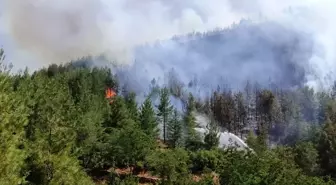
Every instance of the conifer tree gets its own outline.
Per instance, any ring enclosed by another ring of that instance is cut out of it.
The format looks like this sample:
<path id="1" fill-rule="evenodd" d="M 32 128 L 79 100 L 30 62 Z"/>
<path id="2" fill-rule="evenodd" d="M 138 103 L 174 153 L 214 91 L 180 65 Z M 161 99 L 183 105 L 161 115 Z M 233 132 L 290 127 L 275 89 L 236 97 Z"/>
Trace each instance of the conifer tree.
<path id="1" fill-rule="evenodd" d="M 130 118 L 137 122 L 139 119 L 138 104 L 137 106 L 136 99 L 136 94 L 133 92 L 131 92 L 127 94 L 125 98 L 125 103 L 128 109 L 129 114 Z"/>
<path id="2" fill-rule="evenodd" d="M 324 126 L 323 127 L 318 144 L 318 149 L 320 160 L 320 164 L 323 171 L 324 175 L 331 175 L 334 179 L 336 176 L 336 144 L 336 103 L 335 101 L 331 101 L 328 106 L 326 112 L 327 116 L 327 120 Z"/>
<path id="3" fill-rule="evenodd" d="M 207 124 L 207 128 L 208 132 L 205 135 L 204 139 L 205 147 L 208 149 L 212 149 L 218 147 L 219 143 L 219 139 L 220 137 L 219 132 L 219 128 L 216 123 L 214 119 L 211 116 L 211 119 L 209 123 Z"/>
<path id="4" fill-rule="evenodd" d="M 147 97 L 142 106 L 141 105 L 140 116 L 140 125 L 142 129 L 146 134 L 151 136 L 154 138 L 158 137 L 158 131 L 159 133 L 157 121 L 155 116 L 155 112 L 153 107 L 152 104 L 150 97 Z"/>
<path id="5" fill-rule="evenodd" d="M 110 111 L 109 114 L 103 124 L 103 126 L 109 130 L 112 128 L 118 127 L 122 127 L 124 125 L 121 125 L 122 121 L 126 119 L 129 119 L 129 115 L 127 107 L 123 98 L 121 97 L 115 97 L 114 101 L 113 102 L 110 107 Z"/>
<path id="6" fill-rule="evenodd" d="M 25 174 L 22 173 L 22 171 L 25 167 L 25 159 L 27 156 L 27 152 L 24 148 L 26 143 L 23 142 L 24 134 L 24 127 L 28 121 L 28 110 L 25 106 L 21 98 L 17 96 L 13 92 L 10 87 L 10 81 L 7 76 L 2 73 L 0 76 L 0 118 L 0 140 L 1 138 L 0 147 L 0 155 L 1 159 L 0 164 L 0 184 L 8 185 L 13 184 L 25 184 Z"/>
<path id="7" fill-rule="evenodd" d="M 177 147 L 180 143 L 182 136 L 182 123 L 180 119 L 179 113 L 178 113 L 177 109 L 174 109 L 173 115 L 171 120 L 169 121 L 167 131 L 168 129 L 168 139 L 170 144 L 173 148 Z"/>
<path id="8" fill-rule="evenodd" d="M 195 129 L 194 129 L 196 126 L 196 120 L 195 115 L 194 115 L 196 110 L 195 105 L 195 101 L 193 96 L 190 92 L 188 99 L 187 106 L 186 104 L 185 114 L 183 119 L 185 127 L 186 143 L 187 146 L 194 145 L 191 143 L 194 143 L 200 141 L 200 139 L 197 134 Z"/>
<path id="9" fill-rule="evenodd" d="M 274 95 L 271 91 L 267 90 L 259 90 L 261 91 L 257 91 L 256 104 L 256 109 L 258 124 L 258 129 L 259 133 L 258 136 L 259 142 L 263 143 L 267 146 L 268 138 L 268 132 L 271 127 L 273 122 L 274 122 L 274 117 L 275 111 L 274 113 L 275 102 L 276 100 Z"/>
<path id="10" fill-rule="evenodd" d="M 122 122 L 124 126 L 115 133 L 115 138 L 114 136 L 111 143 L 112 149 L 109 154 L 116 159 L 116 162 L 122 165 L 134 165 L 138 162 L 141 162 L 151 149 L 155 146 L 154 141 L 150 136 L 146 134 L 142 131 L 137 123 L 130 119 L 127 119 Z"/>
<path id="11" fill-rule="evenodd" d="M 172 110 L 173 112 L 173 107 L 170 102 L 169 97 L 169 91 L 166 87 L 162 89 L 161 88 L 160 95 L 160 102 L 158 108 L 158 114 L 157 114 L 160 120 L 163 125 L 163 135 L 164 143 L 166 143 L 167 135 L 166 128 L 168 123 L 171 118 Z"/>
<path id="12" fill-rule="evenodd" d="M 237 114 L 236 112 L 236 117 L 235 126 L 234 124 L 235 129 L 234 130 L 237 135 L 239 132 L 242 133 L 242 129 L 247 125 L 247 115 L 246 106 L 244 104 L 243 93 L 239 92 L 240 93 L 235 94 L 236 108 Z"/>

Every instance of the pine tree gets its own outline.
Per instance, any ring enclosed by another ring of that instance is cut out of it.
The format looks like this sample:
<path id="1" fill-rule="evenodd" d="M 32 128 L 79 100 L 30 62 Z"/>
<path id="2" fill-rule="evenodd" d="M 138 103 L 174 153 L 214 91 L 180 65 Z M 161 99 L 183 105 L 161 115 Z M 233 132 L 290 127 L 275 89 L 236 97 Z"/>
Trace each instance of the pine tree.
<path id="1" fill-rule="evenodd" d="M 237 110 L 236 117 L 235 125 L 235 129 L 234 129 L 236 134 L 240 133 L 238 132 L 242 133 L 242 131 L 247 125 L 247 115 L 246 106 L 244 104 L 243 93 L 240 92 L 236 94 L 235 93 L 236 110 Z"/>
<path id="2" fill-rule="evenodd" d="M 268 133 L 268 132 L 272 125 L 274 121 L 274 116 L 275 112 L 274 111 L 276 99 L 274 95 L 271 91 L 267 90 L 260 90 L 262 91 L 257 91 L 256 104 L 256 109 L 258 124 L 258 128 L 259 134 L 258 138 L 263 144 L 263 142 L 267 143 Z"/>
<path id="3" fill-rule="evenodd" d="M 318 150 L 320 159 L 321 167 L 324 172 L 324 175 L 331 175 L 334 179 L 336 176 L 336 156 L 336 131 L 336 127 L 335 123 L 329 122 L 327 122 L 324 127 L 321 135 L 318 147 Z"/>
<path id="4" fill-rule="evenodd" d="M 157 121 L 155 116 L 155 112 L 153 107 L 152 104 L 150 97 L 147 97 L 142 106 L 141 105 L 140 118 L 140 125 L 143 131 L 147 134 L 153 137 L 153 138 L 157 138 L 159 133 Z"/>
<path id="5" fill-rule="evenodd" d="M 136 123 L 139 119 L 139 117 L 138 106 L 136 102 L 136 94 L 133 92 L 129 93 L 128 93 L 125 98 L 125 103 L 128 109 L 129 114 L 131 119 L 133 119 Z"/>
<path id="6" fill-rule="evenodd" d="M 336 144 L 336 102 L 332 100 L 328 105 L 326 110 L 327 120 L 324 126 L 323 127 L 318 144 L 318 150 L 320 159 L 320 163 L 321 167 L 324 172 L 324 175 L 331 175 L 334 179 L 336 176 Z"/>
<path id="7" fill-rule="evenodd" d="M 236 114 L 237 112 L 233 95 L 231 91 L 224 91 L 222 94 L 223 99 L 222 104 L 223 109 L 222 110 L 222 116 L 223 122 L 228 130 L 230 132 L 234 131 L 235 126 L 234 123 L 235 119 L 237 116 Z"/>
<path id="8" fill-rule="evenodd" d="M 109 155 L 114 158 L 115 161 L 121 165 L 134 165 L 138 162 L 141 162 L 148 153 L 153 149 L 155 145 L 155 141 L 148 135 L 142 131 L 139 127 L 139 125 L 132 120 L 128 119 L 121 122 L 125 125 L 120 129 L 113 135 L 115 136 L 110 143 L 112 148 Z"/>
<path id="9" fill-rule="evenodd" d="M 115 97 L 114 101 L 113 102 L 110 107 L 110 111 L 109 114 L 103 124 L 103 127 L 107 129 L 106 131 L 108 131 L 112 128 L 118 127 L 122 127 L 124 125 L 121 125 L 122 121 L 126 119 L 129 119 L 129 115 L 127 107 L 125 104 L 124 99 L 121 97 Z"/>
<path id="10" fill-rule="evenodd" d="M 301 109 L 301 112 L 305 121 L 315 123 L 316 120 L 317 122 L 317 108 L 316 97 L 314 89 L 309 87 L 305 87 L 299 90 L 297 98 L 298 98 Z"/>
<path id="11" fill-rule="evenodd" d="M 21 173 L 25 166 L 25 159 L 27 156 L 27 152 L 25 148 L 26 143 L 23 141 L 24 135 L 24 127 L 28 121 L 28 110 L 23 101 L 21 97 L 14 94 L 10 87 L 10 81 L 7 75 L 1 72 L 0 77 L 0 118 L 1 116 L 0 125 L 0 136 L 1 140 L 0 145 L 0 155 L 1 159 L 0 164 L 0 184 L 8 185 L 13 184 L 24 184 L 25 180 L 24 181 L 25 174 Z"/>
<path id="12" fill-rule="evenodd" d="M 194 143 L 200 141 L 200 139 L 197 134 L 195 129 L 196 125 L 196 120 L 195 115 L 194 115 L 196 110 L 195 105 L 195 101 L 193 96 L 190 92 L 188 99 L 188 101 L 186 107 L 184 118 L 183 120 L 185 125 L 186 139 L 186 144 L 187 146 L 194 145 L 191 143 Z"/>
<path id="13" fill-rule="evenodd" d="M 182 123 L 178 112 L 176 108 L 173 113 L 172 119 L 169 122 L 167 128 L 168 132 L 167 136 L 170 144 L 173 148 L 177 147 L 180 143 L 182 136 Z"/>
<path id="14" fill-rule="evenodd" d="M 218 147 L 219 143 L 219 139 L 220 137 L 219 132 L 219 128 L 214 119 L 211 116 L 211 119 L 209 123 L 207 124 L 207 128 L 208 132 L 206 133 L 204 138 L 205 146 L 208 149 L 212 149 Z"/>
<path id="15" fill-rule="evenodd" d="M 171 117 L 172 111 L 173 111 L 173 107 L 170 103 L 169 96 L 169 91 L 166 87 L 162 89 L 161 88 L 160 95 L 160 103 L 158 107 L 158 111 L 159 111 L 157 115 L 162 122 L 163 126 L 163 135 L 164 143 L 166 143 L 167 136 L 166 133 L 167 133 L 166 130 L 167 125 Z"/>

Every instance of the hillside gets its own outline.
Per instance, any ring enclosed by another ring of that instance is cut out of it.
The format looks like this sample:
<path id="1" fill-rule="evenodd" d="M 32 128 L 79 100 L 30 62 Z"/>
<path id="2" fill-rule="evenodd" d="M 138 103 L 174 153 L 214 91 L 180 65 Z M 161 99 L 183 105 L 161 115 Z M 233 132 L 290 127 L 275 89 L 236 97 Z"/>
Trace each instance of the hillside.
<path id="1" fill-rule="evenodd" d="M 175 77 L 186 86 L 197 79 L 196 89 L 206 93 L 210 90 L 216 89 L 218 85 L 226 85 L 233 89 L 244 89 L 247 79 L 252 83 L 258 82 L 262 87 L 268 87 L 271 82 L 282 88 L 302 87 L 307 81 L 307 76 L 314 71 L 311 67 L 310 63 L 310 59 L 313 53 L 314 44 L 310 36 L 301 32 L 285 27 L 273 22 L 253 23 L 246 21 L 225 29 L 220 29 L 204 33 L 194 33 L 187 35 L 177 36 L 169 40 L 158 41 L 157 43 L 140 46 L 136 49 L 135 60 L 134 65 L 128 69 L 118 71 L 123 83 L 127 83 L 138 93 L 145 91 L 153 78 L 155 78 L 159 84 L 167 83 L 167 75 L 173 68 Z M 199 93 L 195 90 L 191 89 L 195 93 Z"/>
<path id="2" fill-rule="evenodd" d="M 53 65 L 48 68 L 37 71 L 30 75 L 27 71 L 21 74 L 9 75 L 4 65 L 0 74 L 1 122 L 0 126 L 1 140 L 0 184 L 62 184 L 66 185 L 81 184 L 100 184 L 103 177 L 105 184 L 139 184 L 145 174 L 153 175 L 144 179 L 157 178 L 159 184 L 189 185 L 187 184 L 215 184 L 211 174 L 217 174 L 216 181 L 226 185 L 245 184 L 317 184 L 336 184 L 326 176 L 335 179 L 334 148 L 335 139 L 334 130 L 336 121 L 334 116 L 335 112 L 333 108 L 336 103 L 333 93 L 317 93 L 306 87 L 294 90 L 282 90 L 272 91 L 254 87 L 255 93 L 243 92 L 231 92 L 224 89 L 218 89 L 207 99 L 200 101 L 190 94 L 184 105 L 183 112 L 177 111 L 170 101 L 171 89 L 165 88 L 151 89 L 158 92 L 158 106 L 153 106 L 154 97 L 147 97 L 143 103 L 138 106 L 135 100 L 136 94 L 120 87 L 120 79 L 113 76 L 109 68 L 93 68 L 81 67 L 74 63 L 61 66 Z M 218 133 L 220 127 L 239 135 L 246 124 L 255 124 L 258 128 L 255 135 L 252 131 L 247 138 L 247 143 L 255 152 L 242 151 L 229 147 L 217 149 L 219 140 Z M 202 141 L 196 131 L 195 111 L 203 113 L 212 118 L 206 126 L 209 130 Z M 167 146 L 163 150 L 157 142 L 158 134 L 158 123 L 165 126 L 163 142 Z M 105 97 L 106 88 L 113 88 L 117 93 L 112 102 Z M 266 146 L 270 140 L 278 140 L 278 146 L 272 149 Z M 133 169 L 133 172 L 125 176 L 120 174 L 121 169 Z M 199 174 L 206 175 L 200 181 Z"/>

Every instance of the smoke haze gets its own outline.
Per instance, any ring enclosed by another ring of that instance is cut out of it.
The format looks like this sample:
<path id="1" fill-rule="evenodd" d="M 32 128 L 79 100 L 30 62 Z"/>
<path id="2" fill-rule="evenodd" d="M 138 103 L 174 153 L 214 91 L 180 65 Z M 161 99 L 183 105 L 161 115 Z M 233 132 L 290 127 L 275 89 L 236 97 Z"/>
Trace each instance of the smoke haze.
<path id="1" fill-rule="evenodd" d="M 135 87 L 140 85 L 142 79 L 148 81 L 153 78 L 163 78 L 163 74 L 173 68 L 185 84 L 192 80 L 195 74 L 199 75 L 204 84 L 210 83 L 211 79 L 222 76 L 233 84 L 240 84 L 245 80 L 253 78 L 264 83 L 270 78 L 275 79 L 286 85 L 299 85 L 303 83 L 313 86 L 328 84 L 334 77 L 335 61 L 336 28 L 332 23 L 336 13 L 336 2 L 331 0 L 287 0 L 283 1 L 271 0 L 257 0 L 253 1 L 243 0 L 172 0 L 168 1 L 160 0 L 59 0 L 55 1 L 47 0 L 0 0 L 1 23 L 0 40 L 5 46 L 11 45 L 9 53 L 16 58 L 20 55 L 21 62 L 26 54 L 32 56 L 43 65 L 45 64 L 66 62 L 89 54 L 94 56 L 104 54 L 108 59 L 124 65 L 132 64 L 129 75 Z M 203 44 L 203 51 L 199 46 L 195 49 L 189 43 L 187 47 L 169 39 L 175 35 L 187 34 L 194 31 L 206 32 L 218 28 L 225 28 L 235 23 L 239 23 L 243 18 L 250 19 L 253 25 L 246 28 L 233 28 L 235 33 L 229 33 L 225 36 L 211 38 L 207 37 L 204 42 L 199 41 L 195 44 Z M 154 48 L 150 47 L 138 47 L 158 40 L 164 40 L 160 46 Z M 289 50 L 293 53 L 283 55 L 283 50 Z M 24 66 L 29 66 L 34 59 L 30 59 Z M 290 71 L 294 65 L 298 71 Z M 220 46 L 213 44 L 223 42 Z M 219 82 L 211 80 L 213 84 Z"/>
<path id="2" fill-rule="evenodd" d="M 217 88 L 218 85 L 227 85 L 232 89 L 243 89 L 248 79 L 252 83 L 257 82 L 266 88 L 271 82 L 282 88 L 291 88 L 305 85 L 307 81 L 306 77 L 309 73 L 310 68 L 307 64 L 312 56 L 313 43 L 308 34 L 304 34 L 284 27 L 278 24 L 270 22 L 261 23 L 256 25 L 248 22 L 243 22 L 233 28 L 215 31 L 209 33 L 192 35 L 161 42 L 154 45 L 139 47 L 134 54 L 137 60 L 127 71 L 119 72 L 123 75 L 120 79 L 126 81 L 137 93 L 146 92 L 148 86 L 144 86 L 141 84 L 149 84 L 154 76 L 157 80 L 157 84 L 172 84 L 181 83 L 185 86 L 189 86 L 189 90 L 198 95 L 204 96 L 207 90 L 211 91 Z"/>

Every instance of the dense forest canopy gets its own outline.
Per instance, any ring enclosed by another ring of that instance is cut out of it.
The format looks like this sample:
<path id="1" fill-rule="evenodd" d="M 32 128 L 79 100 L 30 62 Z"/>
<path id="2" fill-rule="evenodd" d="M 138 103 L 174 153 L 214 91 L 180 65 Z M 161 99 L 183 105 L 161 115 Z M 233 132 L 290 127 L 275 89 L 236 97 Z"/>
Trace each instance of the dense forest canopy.
<path id="1" fill-rule="evenodd" d="M 161 43 L 154 46 L 146 46 L 139 48 L 137 61 L 131 69 L 100 67 L 95 66 L 95 58 L 89 57 L 61 65 L 54 64 L 29 74 L 28 70 L 13 75 L 3 61 L 5 54 L 1 49 L 0 56 L 1 63 L 0 82 L 0 115 L 1 163 L 0 184 L 58 185 L 89 184 L 168 184 L 187 185 L 198 184 L 249 185 L 336 184 L 336 149 L 336 84 L 325 90 L 318 91 L 305 85 L 306 79 L 306 65 L 311 53 L 311 42 L 303 35 L 270 23 L 256 25 L 242 24 L 229 30 L 221 30 L 206 34 L 197 33 Z M 231 134 L 247 143 L 248 147 L 242 148 L 232 145 L 223 145 L 223 134 Z M 118 94 L 110 99 L 105 98 L 106 88 L 112 88 Z M 158 66 L 152 66 L 163 82 L 158 79 L 154 71 L 146 71 L 146 66 L 154 64 Z"/>

